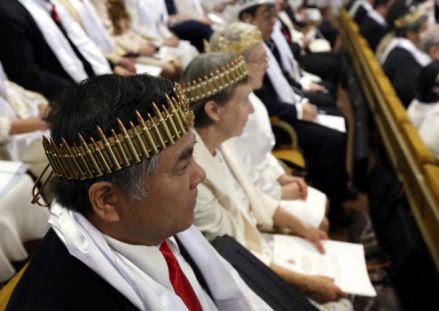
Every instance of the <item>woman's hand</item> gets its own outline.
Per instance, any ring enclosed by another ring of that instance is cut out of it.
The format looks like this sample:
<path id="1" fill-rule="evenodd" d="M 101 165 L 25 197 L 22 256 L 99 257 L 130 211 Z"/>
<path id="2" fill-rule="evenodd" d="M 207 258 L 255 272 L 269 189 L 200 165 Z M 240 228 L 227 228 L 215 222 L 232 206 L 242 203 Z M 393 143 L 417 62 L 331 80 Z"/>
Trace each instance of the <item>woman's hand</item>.
<path id="1" fill-rule="evenodd" d="M 341 298 L 347 298 L 348 295 L 335 284 L 333 279 L 329 277 L 323 276 L 314 275 L 312 276 L 308 276 L 307 281 L 307 285 L 304 290 L 307 296 L 320 303 L 325 303 L 337 300 Z"/>

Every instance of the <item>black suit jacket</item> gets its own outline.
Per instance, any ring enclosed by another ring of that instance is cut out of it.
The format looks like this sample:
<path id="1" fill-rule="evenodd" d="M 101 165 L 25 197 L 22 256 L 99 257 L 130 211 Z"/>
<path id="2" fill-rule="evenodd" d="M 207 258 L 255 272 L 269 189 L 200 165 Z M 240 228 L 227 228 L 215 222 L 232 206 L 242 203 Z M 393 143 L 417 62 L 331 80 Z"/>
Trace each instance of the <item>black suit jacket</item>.
<path id="1" fill-rule="evenodd" d="M 368 11 L 361 5 L 358 9 L 353 17 L 353 20 L 360 26 L 364 19 L 367 15 Z"/>
<path id="2" fill-rule="evenodd" d="M 416 96 L 416 84 L 420 73 L 423 67 L 418 63 L 411 53 L 404 49 L 399 47 L 396 47 L 390 52 L 383 65 L 383 69 L 394 87 L 397 94 L 406 108 Z"/>
<path id="3" fill-rule="evenodd" d="M 368 16 L 365 16 L 363 20 L 360 28 L 360 32 L 367 41 L 370 47 L 374 52 L 382 38 L 386 35 L 388 31 L 388 27 L 380 24 L 373 19 L 367 15 Z"/>
<path id="4" fill-rule="evenodd" d="M 73 310 L 90 311 L 100 310 L 129 311 L 138 309 L 119 292 L 83 263 L 71 255 L 52 229 L 50 229 L 22 277 L 15 290 L 7 307 L 7 311 L 19 310 L 24 311 L 28 310 L 43 311 Z"/>
<path id="5" fill-rule="evenodd" d="M 255 91 L 255 93 L 264 104 L 265 105 L 270 116 L 276 116 L 285 121 L 293 125 L 297 122 L 297 111 L 295 105 L 288 104 L 284 102 L 277 97 L 276 92 L 268 75 L 265 75 L 263 81 L 263 85 L 260 89 Z"/>
<path id="6" fill-rule="evenodd" d="M 72 79 L 66 72 L 45 40 L 38 26 L 29 13 L 17 0 L 0 0 L 0 37 L 2 41 L 0 48 L 0 59 L 9 79 L 13 81 L 27 89 L 39 92 L 49 98 L 52 98 L 74 83 Z"/>

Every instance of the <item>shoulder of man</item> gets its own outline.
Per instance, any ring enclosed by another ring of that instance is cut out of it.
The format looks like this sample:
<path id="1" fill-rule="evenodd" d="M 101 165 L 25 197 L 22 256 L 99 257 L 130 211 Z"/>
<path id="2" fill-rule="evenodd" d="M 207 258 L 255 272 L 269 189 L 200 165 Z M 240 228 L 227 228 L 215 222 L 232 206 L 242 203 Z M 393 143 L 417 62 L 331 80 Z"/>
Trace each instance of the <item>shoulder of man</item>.
<path id="1" fill-rule="evenodd" d="M 134 305 L 113 287 L 83 263 L 69 253 L 54 231 L 50 229 L 30 263 L 14 291 L 6 310 L 137 310 Z"/>

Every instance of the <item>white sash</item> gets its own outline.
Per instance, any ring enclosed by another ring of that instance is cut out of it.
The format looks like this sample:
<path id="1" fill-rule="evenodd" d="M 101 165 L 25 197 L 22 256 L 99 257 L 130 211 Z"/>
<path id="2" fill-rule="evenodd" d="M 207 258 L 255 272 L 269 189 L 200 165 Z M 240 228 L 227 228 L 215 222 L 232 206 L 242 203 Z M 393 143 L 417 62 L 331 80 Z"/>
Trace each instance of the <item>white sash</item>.
<path id="1" fill-rule="evenodd" d="M 144 310 L 182 311 L 187 309 L 181 299 L 172 291 L 157 282 L 141 270 L 124 256 L 110 248 L 102 233 L 80 214 L 64 208 L 58 204 L 54 203 L 51 208 L 49 222 L 70 253 L 94 271 L 115 288 L 138 308 Z M 191 255 L 204 276 L 217 306 L 219 310 L 270 310 L 270 307 L 251 291 L 238 275 L 235 270 L 224 260 L 220 256 L 205 239 L 194 226 L 176 235 Z"/>
<path id="2" fill-rule="evenodd" d="M 282 66 L 288 73 L 291 77 L 293 77 L 296 81 L 300 81 L 301 77 L 300 70 L 289 45 L 281 31 L 281 24 L 279 20 L 277 20 L 271 37 L 274 43 L 275 44 L 280 55 Z"/>
<path id="3" fill-rule="evenodd" d="M 399 47 L 409 52 L 422 67 L 426 66 L 431 62 L 431 58 L 425 53 L 418 49 L 415 44 L 411 41 L 405 38 L 400 37 L 396 37 L 391 41 L 382 55 L 381 64 L 384 64 L 387 58 L 390 53 L 394 48 Z"/>
<path id="4" fill-rule="evenodd" d="M 349 11 L 349 15 L 353 18 L 356 14 L 359 8 L 362 7 L 367 11 L 369 12 L 370 11 L 373 9 L 369 2 L 366 0 L 357 0 L 352 6 Z"/>
<path id="5" fill-rule="evenodd" d="M 84 27 L 86 32 L 103 53 L 113 53 L 116 47 L 115 41 L 111 38 L 102 22 L 100 17 L 92 3 L 88 0 L 68 0 L 75 9 L 79 16 Z"/>
<path id="6" fill-rule="evenodd" d="M 50 16 L 50 2 L 42 0 L 18 0 L 28 11 L 36 22 L 46 41 L 66 72 L 70 75 L 73 80 L 78 83 L 88 77 L 79 58 L 77 57 L 68 41 Z M 91 65 L 95 74 L 99 75 L 111 73 L 111 69 L 107 61 L 97 47 L 84 32 L 80 26 L 70 16 L 63 6 L 55 0 L 53 0 L 61 20 L 61 22 L 67 33 L 70 39 L 84 57 Z"/>
<path id="7" fill-rule="evenodd" d="M 387 23 L 384 17 L 376 11 L 375 10 L 371 10 L 368 12 L 368 16 L 382 26 L 385 27 L 387 26 Z"/>
<path id="8" fill-rule="evenodd" d="M 275 57 L 269 48 L 264 43 L 264 47 L 267 53 L 268 63 L 267 74 L 273 86 L 276 93 L 280 100 L 286 103 L 294 105 L 300 103 L 301 97 L 295 93 L 284 76 L 282 71 Z"/>

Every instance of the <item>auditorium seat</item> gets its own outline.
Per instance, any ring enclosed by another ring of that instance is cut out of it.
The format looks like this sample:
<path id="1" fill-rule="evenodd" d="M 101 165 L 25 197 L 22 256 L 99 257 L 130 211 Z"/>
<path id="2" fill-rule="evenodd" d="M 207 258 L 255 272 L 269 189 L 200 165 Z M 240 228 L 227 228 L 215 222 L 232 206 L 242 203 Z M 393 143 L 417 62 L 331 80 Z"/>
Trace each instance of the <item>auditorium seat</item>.
<path id="1" fill-rule="evenodd" d="M 26 263 L 14 277 L 0 290 L 0 311 L 5 311 L 10 298 L 16 286 L 20 280 L 26 269 L 28 265 L 28 263 Z"/>
<path id="2" fill-rule="evenodd" d="M 436 210 L 439 214 L 439 165 L 435 164 L 426 164 L 428 165 L 424 165 L 423 169 L 426 182 L 431 191 L 433 195 L 433 197 L 436 203 Z"/>

